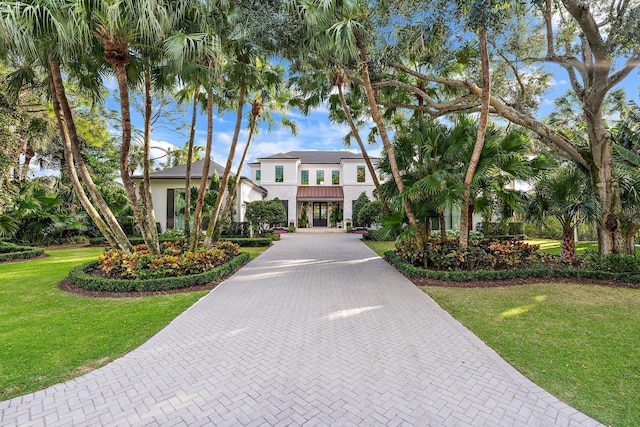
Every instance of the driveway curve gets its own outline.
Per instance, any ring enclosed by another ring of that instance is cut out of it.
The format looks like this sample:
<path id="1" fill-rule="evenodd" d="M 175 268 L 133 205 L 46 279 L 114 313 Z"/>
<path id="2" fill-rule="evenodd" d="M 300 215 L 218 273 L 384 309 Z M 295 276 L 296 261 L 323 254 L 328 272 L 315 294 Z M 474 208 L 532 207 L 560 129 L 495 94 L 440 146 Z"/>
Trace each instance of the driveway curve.
<path id="1" fill-rule="evenodd" d="M 157 425 L 166 426 L 223 425 L 432 426 L 588 426 L 602 425 L 562 402 L 524 377 L 360 241 L 360 236 L 349 234 L 297 234 L 290 234 L 199 301 L 141 347 L 115 361 L 82 377 L 24 396 L 0 402 L 0 426 L 67 425 L 85 426 Z"/>

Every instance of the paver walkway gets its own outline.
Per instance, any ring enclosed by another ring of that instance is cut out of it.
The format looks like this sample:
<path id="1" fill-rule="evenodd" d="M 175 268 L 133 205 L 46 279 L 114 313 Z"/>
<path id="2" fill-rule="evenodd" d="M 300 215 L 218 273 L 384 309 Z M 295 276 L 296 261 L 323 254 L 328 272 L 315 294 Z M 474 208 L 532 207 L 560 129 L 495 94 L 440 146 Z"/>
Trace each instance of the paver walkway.
<path id="1" fill-rule="evenodd" d="M 31 394 L 0 403 L 0 425 L 162 425 L 298 425 L 519 426 L 594 426 L 600 424 L 563 403 L 522 376 L 360 241 L 356 234 L 293 234 L 286 237 L 213 291 L 141 347 L 106 366 L 74 380 Z"/>

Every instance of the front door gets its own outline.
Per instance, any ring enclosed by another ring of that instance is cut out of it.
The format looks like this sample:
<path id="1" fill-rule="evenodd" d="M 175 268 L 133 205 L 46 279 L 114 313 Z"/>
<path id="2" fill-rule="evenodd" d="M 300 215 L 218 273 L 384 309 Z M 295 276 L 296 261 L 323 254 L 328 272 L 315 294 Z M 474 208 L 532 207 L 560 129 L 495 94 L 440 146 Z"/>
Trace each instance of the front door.
<path id="1" fill-rule="evenodd" d="M 328 202 L 313 202 L 313 227 L 327 227 L 327 216 Z"/>

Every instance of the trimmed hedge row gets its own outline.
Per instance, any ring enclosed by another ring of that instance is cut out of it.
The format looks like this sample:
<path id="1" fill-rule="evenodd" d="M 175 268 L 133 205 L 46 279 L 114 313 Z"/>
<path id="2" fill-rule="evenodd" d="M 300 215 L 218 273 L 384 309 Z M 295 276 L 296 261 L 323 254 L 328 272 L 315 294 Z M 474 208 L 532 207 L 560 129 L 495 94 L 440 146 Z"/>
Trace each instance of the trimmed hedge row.
<path id="1" fill-rule="evenodd" d="M 604 271 L 577 269 L 572 267 L 552 265 L 545 267 L 511 270 L 488 270 L 466 271 L 438 271 L 419 268 L 405 262 L 393 251 L 388 251 L 384 253 L 385 259 L 393 265 L 401 272 L 409 277 L 420 277 L 437 280 L 447 281 L 464 282 L 480 280 L 500 280 L 520 278 L 542 277 L 557 278 L 581 278 L 603 280 L 611 280 L 623 283 L 630 284 L 632 288 L 640 288 L 640 273 L 616 273 Z"/>
<path id="2" fill-rule="evenodd" d="M 44 249 L 26 246 L 21 246 L 17 245 L 7 242 L 0 242 L 0 262 L 10 261 L 14 260 L 25 259 L 33 258 L 44 254 Z"/>
<path id="3" fill-rule="evenodd" d="M 222 237 L 220 241 L 229 241 L 237 244 L 241 247 L 259 247 L 270 246 L 273 240 L 269 238 L 228 238 Z M 89 239 L 89 243 L 92 245 L 103 245 L 107 243 L 105 237 L 98 237 L 96 238 Z M 132 245 L 144 244 L 144 240 L 140 237 L 128 237 Z M 158 242 L 172 242 L 185 240 L 182 238 L 160 238 Z"/>
<path id="4" fill-rule="evenodd" d="M 73 268 L 69 273 L 68 278 L 78 286 L 86 290 L 115 292 L 150 291 L 159 291 L 184 288 L 185 287 L 206 284 L 219 279 L 237 270 L 250 259 L 250 254 L 246 253 L 240 253 L 229 262 L 212 269 L 204 273 L 185 276 L 135 280 L 119 279 L 110 279 L 88 274 L 89 271 L 99 268 L 97 261 L 92 261 Z"/>

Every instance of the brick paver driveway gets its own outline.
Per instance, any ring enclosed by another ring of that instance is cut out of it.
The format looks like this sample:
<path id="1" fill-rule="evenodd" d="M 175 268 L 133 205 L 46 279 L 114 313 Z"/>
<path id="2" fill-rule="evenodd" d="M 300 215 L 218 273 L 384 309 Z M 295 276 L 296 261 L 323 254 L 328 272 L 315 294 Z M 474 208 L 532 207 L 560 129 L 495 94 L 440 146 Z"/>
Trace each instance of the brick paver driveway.
<path id="1" fill-rule="evenodd" d="M 113 363 L 74 380 L 28 395 L 0 403 L 0 425 L 303 425 L 518 426 L 599 425 L 595 421 L 563 403 L 527 380 L 402 276 L 359 241 L 359 236 L 347 234 L 300 234 L 290 234 L 196 304 L 141 347 Z"/>

